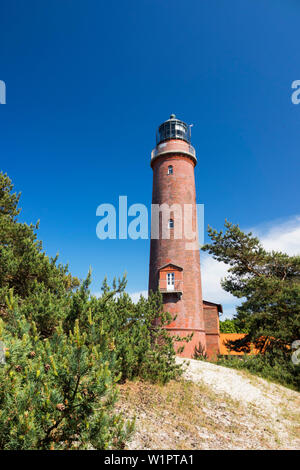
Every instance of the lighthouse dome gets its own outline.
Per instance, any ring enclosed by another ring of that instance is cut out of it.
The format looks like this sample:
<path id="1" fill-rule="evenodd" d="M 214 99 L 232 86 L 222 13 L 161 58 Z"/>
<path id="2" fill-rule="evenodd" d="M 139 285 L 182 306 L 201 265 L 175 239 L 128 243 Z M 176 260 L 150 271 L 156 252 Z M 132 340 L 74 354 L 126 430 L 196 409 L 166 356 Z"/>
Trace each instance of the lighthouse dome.
<path id="1" fill-rule="evenodd" d="M 162 142 L 173 139 L 179 139 L 190 143 L 190 128 L 187 124 L 180 120 L 176 118 L 175 114 L 171 114 L 169 119 L 167 120 L 159 126 L 156 135 L 156 145 Z"/>

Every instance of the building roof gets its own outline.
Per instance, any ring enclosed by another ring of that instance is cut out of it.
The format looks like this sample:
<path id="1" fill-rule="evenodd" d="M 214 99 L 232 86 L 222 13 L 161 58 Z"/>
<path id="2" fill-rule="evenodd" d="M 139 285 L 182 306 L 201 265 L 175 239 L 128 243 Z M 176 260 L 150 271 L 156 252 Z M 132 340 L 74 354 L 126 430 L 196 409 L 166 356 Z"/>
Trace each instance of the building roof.
<path id="1" fill-rule="evenodd" d="M 220 352 L 218 352 L 222 355 L 243 355 L 246 353 L 243 351 L 237 351 L 227 348 L 227 341 L 234 341 L 243 339 L 246 335 L 247 334 L 239 333 L 220 333 Z M 259 349 L 256 348 L 253 343 L 249 343 L 249 348 L 250 350 L 246 354 L 256 355 L 260 353 Z"/>
<path id="2" fill-rule="evenodd" d="M 168 263 L 162 266 L 157 270 L 161 271 L 160 270 L 165 268 L 169 266 L 175 266 L 173 267 L 177 268 L 182 271 L 184 269 L 181 266 L 177 265 L 176 265 L 173 263 Z"/>

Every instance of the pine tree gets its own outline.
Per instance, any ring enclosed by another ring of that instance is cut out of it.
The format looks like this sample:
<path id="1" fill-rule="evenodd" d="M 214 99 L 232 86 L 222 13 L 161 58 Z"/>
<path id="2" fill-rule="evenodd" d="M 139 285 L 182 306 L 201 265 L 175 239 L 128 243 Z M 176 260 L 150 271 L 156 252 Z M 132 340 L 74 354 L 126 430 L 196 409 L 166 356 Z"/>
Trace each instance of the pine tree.
<path id="1" fill-rule="evenodd" d="M 247 328 L 248 332 L 244 339 L 230 344 L 235 350 L 245 350 L 251 341 L 264 355 L 271 367 L 275 367 L 280 364 L 281 369 L 285 368 L 287 372 L 287 381 L 296 386 L 300 385 L 299 373 L 300 367 L 291 362 L 291 344 L 300 338 L 300 256 L 290 256 L 284 253 L 275 251 L 267 252 L 262 246 L 258 239 L 250 233 L 246 234 L 242 232 L 238 226 L 226 221 L 225 225 L 226 229 L 225 233 L 209 228 L 209 235 L 213 243 L 204 246 L 203 250 L 209 252 L 216 259 L 229 265 L 229 275 L 222 283 L 223 288 L 235 296 L 243 300 L 242 304 L 237 308 L 236 323 L 239 329 Z"/>
<path id="2" fill-rule="evenodd" d="M 21 211 L 18 207 L 20 194 L 12 193 L 14 187 L 6 174 L 0 173 L 0 315 L 4 316 L 8 314 L 5 305 L 5 298 L 12 287 L 14 294 L 25 313 L 32 316 L 45 336 L 49 335 L 57 325 L 59 320 L 63 317 L 68 295 L 79 283 L 78 279 L 70 275 L 67 266 L 57 264 L 57 257 L 51 259 L 42 251 L 42 243 L 37 240 L 36 232 L 38 228 L 38 223 L 29 225 L 18 222 L 17 217 Z M 57 300 L 61 300 L 57 311 Z"/>
<path id="3" fill-rule="evenodd" d="M 109 347 L 110 339 L 94 320 L 90 310 L 85 332 L 80 331 L 79 322 L 75 321 L 74 329 L 66 334 L 61 325 L 57 327 L 54 334 L 48 339 L 41 338 L 34 322 L 29 322 L 18 312 L 17 303 L 10 291 L 8 306 L 11 313 L 9 322 L 0 321 L 0 340 L 6 345 L 6 363 L 0 367 L 0 449 L 49 449 L 122 448 L 133 429 L 133 422 L 124 423 L 120 415 L 114 413 L 114 405 L 117 398 L 116 385 L 121 375 L 114 372 L 116 360 L 114 351 Z"/>
<path id="4" fill-rule="evenodd" d="M 125 277 L 114 281 L 111 289 L 105 279 L 102 286 L 102 295 L 98 298 L 91 296 L 89 291 L 90 275 L 73 295 L 66 321 L 67 328 L 73 328 L 76 318 L 79 322 L 80 326 L 84 331 L 87 322 L 90 309 L 94 312 L 94 317 L 111 339 L 110 347 L 114 349 L 118 361 L 116 365 L 123 381 L 137 377 L 156 382 L 166 383 L 180 374 L 181 368 L 175 362 L 174 342 L 179 338 L 169 336 L 165 328 L 172 320 L 172 316 L 163 311 L 161 293 L 152 293 L 147 300 L 141 296 L 138 303 L 134 304 L 130 297 L 125 291 L 127 282 Z M 156 317 L 160 317 L 160 325 L 154 328 L 153 324 Z"/>

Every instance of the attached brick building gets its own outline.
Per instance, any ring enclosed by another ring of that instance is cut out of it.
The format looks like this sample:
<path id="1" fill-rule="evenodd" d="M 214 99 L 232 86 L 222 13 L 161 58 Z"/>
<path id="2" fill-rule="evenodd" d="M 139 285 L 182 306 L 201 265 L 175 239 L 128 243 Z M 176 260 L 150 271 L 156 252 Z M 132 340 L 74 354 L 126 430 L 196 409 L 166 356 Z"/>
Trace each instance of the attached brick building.
<path id="1" fill-rule="evenodd" d="M 206 353 L 209 358 L 216 357 L 220 352 L 221 343 L 220 343 L 219 320 L 219 313 L 223 313 L 222 309 L 222 305 L 210 302 L 203 300 L 204 322 L 205 326 L 206 344 Z"/>
<path id="2" fill-rule="evenodd" d="M 153 183 L 149 282 L 149 291 L 161 290 L 165 310 L 176 315 L 176 319 L 167 327 L 171 334 L 183 337 L 193 333 L 193 340 L 186 344 L 182 356 L 187 357 L 194 357 L 195 348 L 203 350 L 211 357 L 219 352 L 219 314 L 222 310 L 221 306 L 211 302 L 203 301 L 202 296 L 199 247 L 198 240 L 197 213 L 195 185 L 194 168 L 197 162 L 196 153 L 190 142 L 190 126 L 172 116 L 159 127 L 156 140 L 157 144 L 151 155 L 151 166 L 153 170 Z"/>

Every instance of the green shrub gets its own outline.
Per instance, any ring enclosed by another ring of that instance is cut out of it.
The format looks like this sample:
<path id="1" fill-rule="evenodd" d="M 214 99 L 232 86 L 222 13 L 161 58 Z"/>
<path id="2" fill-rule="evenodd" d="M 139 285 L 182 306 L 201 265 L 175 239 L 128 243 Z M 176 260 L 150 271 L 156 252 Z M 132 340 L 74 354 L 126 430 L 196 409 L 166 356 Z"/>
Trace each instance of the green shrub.
<path id="1" fill-rule="evenodd" d="M 109 346 L 110 339 L 99 325 L 94 321 L 91 312 L 84 333 L 80 329 L 76 320 L 73 331 L 64 332 L 62 326 L 57 327 L 53 335 L 47 339 L 41 338 L 34 322 L 29 322 L 18 311 L 11 296 L 10 303 L 10 321 L 5 323 L 0 319 L 0 340 L 4 342 L 6 349 L 6 363 L 0 367 L 0 449 L 78 449 L 93 448 L 97 449 L 122 448 L 133 429 L 133 423 L 124 423 L 120 415 L 115 414 L 113 410 L 117 396 L 116 383 L 121 375 L 116 373 L 116 354 Z"/>
<path id="2" fill-rule="evenodd" d="M 257 375 L 270 381 L 278 383 L 295 390 L 300 391 L 300 365 L 293 364 L 291 360 L 291 353 L 285 353 L 281 351 L 275 351 L 271 352 L 267 352 L 264 354 L 255 355 L 229 356 L 225 357 L 219 356 L 219 357 L 216 363 L 220 365 L 241 370 L 246 370 L 253 374 Z"/>
<path id="3" fill-rule="evenodd" d="M 90 275 L 78 291 L 73 295 L 69 313 L 66 319 L 67 328 L 73 327 L 75 319 L 79 319 L 80 327 L 84 330 L 87 324 L 88 312 L 92 310 L 95 320 L 100 324 L 109 338 L 116 355 L 118 371 L 121 375 L 121 380 L 132 379 L 137 377 L 154 382 L 166 383 L 180 374 L 181 367 L 175 363 L 174 343 L 178 338 L 170 336 L 164 328 L 172 321 L 171 315 L 163 311 L 161 293 L 152 293 L 148 299 L 141 297 L 138 303 L 134 304 L 130 297 L 125 291 L 126 281 L 124 277 L 118 282 L 114 281 L 111 290 L 105 279 L 102 288 L 101 298 L 91 297 L 89 289 Z M 158 316 L 161 322 L 154 328 L 154 321 Z"/>

